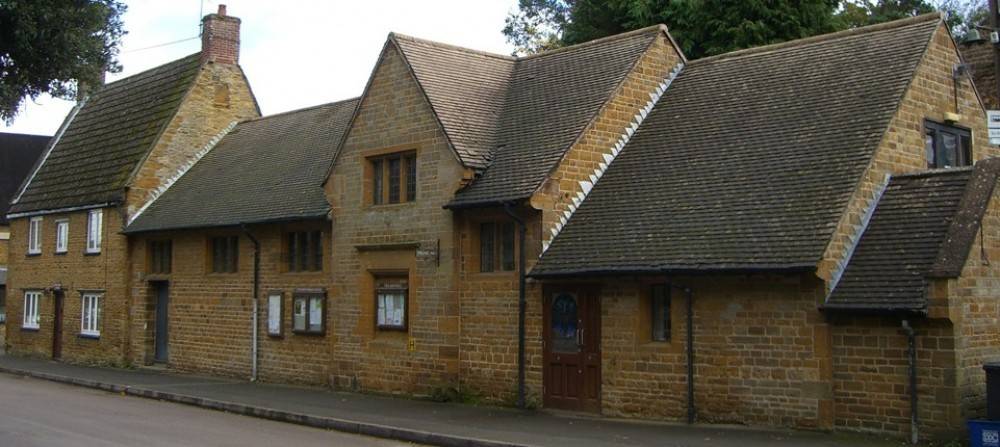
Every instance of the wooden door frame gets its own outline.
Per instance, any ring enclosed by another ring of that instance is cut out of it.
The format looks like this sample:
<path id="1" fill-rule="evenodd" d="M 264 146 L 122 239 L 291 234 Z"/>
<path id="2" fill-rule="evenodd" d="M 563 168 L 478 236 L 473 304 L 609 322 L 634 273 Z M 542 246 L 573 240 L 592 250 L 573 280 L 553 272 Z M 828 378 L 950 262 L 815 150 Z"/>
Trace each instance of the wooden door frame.
<path id="1" fill-rule="evenodd" d="M 165 280 L 163 281 L 154 281 L 150 283 L 154 300 L 154 316 L 152 328 L 153 337 L 153 342 L 152 363 L 169 363 L 169 331 L 170 317 L 169 313 L 170 295 L 170 282 Z M 165 289 L 166 302 L 163 309 L 165 314 L 164 328 L 166 333 L 166 339 L 164 345 L 163 359 L 159 358 L 157 354 L 161 336 L 159 328 L 159 319 L 161 318 L 160 305 L 161 291 Z"/>
<path id="2" fill-rule="evenodd" d="M 587 301 L 586 307 L 594 306 L 597 310 L 587 312 L 597 321 L 591 326 L 596 329 L 590 335 L 596 339 L 597 371 L 597 396 L 596 401 L 592 406 L 576 409 L 579 411 L 600 413 L 603 400 L 602 380 L 603 376 L 603 355 L 601 347 L 601 335 L 600 286 L 596 284 L 566 283 L 553 283 L 542 285 L 542 327 L 543 347 L 542 384 L 543 388 L 542 395 L 543 407 L 548 397 L 548 390 L 546 384 L 547 370 L 550 366 L 552 357 L 551 324 L 551 301 L 554 293 L 567 291 L 575 294 L 580 302 Z M 586 363 L 585 358 L 588 350 L 584 349 L 580 351 L 581 363 Z M 584 324 L 585 329 L 592 325 Z"/>

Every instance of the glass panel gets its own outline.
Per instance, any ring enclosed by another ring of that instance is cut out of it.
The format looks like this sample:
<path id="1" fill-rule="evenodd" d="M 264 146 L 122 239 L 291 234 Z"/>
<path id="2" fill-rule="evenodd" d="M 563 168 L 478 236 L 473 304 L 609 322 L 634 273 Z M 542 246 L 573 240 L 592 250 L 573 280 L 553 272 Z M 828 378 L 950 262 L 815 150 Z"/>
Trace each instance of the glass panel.
<path id="1" fill-rule="evenodd" d="M 491 223 L 484 223 L 480 225 L 480 272 L 490 272 L 494 271 L 495 247 L 495 224 Z"/>
<path id="2" fill-rule="evenodd" d="M 401 181 L 400 160 L 399 156 L 388 159 L 389 174 L 388 191 L 389 194 L 388 203 L 400 203 L 400 183 Z"/>
<path id="3" fill-rule="evenodd" d="M 308 301 L 310 302 L 309 317 L 309 331 L 314 332 L 321 332 L 323 328 L 322 324 L 323 312 L 322 305 L 323 307 L 323 298 L 319 297 L 313 297 Z"/>
<path id="4" fill-rule="evenodd" d="M 297 269 L 296 262 L 297 258 L 296 253 L 296 248 L 297 246 L 296 241 L 298 233 L 294 232 L 288 233 L 287 242 L 287 252 L 286 256 L 288 257 L 288 271 L 296 271 Z"/>
<path id="5" fill-rule="evenodd" d="M 381 204 L 383 201 L 383 178 L 384 174 L 383 169 L 383 161 L 380 159 L 372 161 L 372 173 L 373 177 L 372 200 L 373 204 Z"/>
<path id="6" fill-rule="evenodd" d="M 322 239 L 322 233 L 319 231 L 314 231 L 312 239 L 313 249 L 313 271 L 321 271 L 322 269 L 323 250 Z"/>
<path id="7" fill-rule="evenodd" d="M 939 161 L 939 167 L 953 167 L 958 165 L 958 139 L 956 135 L 951 133 L 943 132 L 941 134 L 942 147 L 940 151 L 938 151 Z"/>
<path id="8" fill-rule="evenodd" d="M 297 331 L 306 331 L 307 307 L 307 303 L 305 298 L 295 298 L 294 302 L 293 319 L 293 329 Z"/>
<path id="9" fill-rule="evenodd" d="M 415 201 L 417 175 L 416 170 L 416 159 L 415 155 L 408 155 L 406 158 L 406 167 L 407 171 L 406 184 L 406 201 Z"/>
<path id="10" fill-rule="evenodd" d="M 568 293 L 560 293 L 555 296 L 552 303 L 551 314 L 551 332 L 552 352 L 575 353 L 581 351 L 577 342 L 578 316 L 578 305 L 576 296 Z"/>
<path id="11" fill-rule="evenodd" d="M 515 225 L 509 222 L 502 225 L 501 240 L 501 268 L 505 271 L 511 271 L 515 269 Z"/>
<path id="12" fill-rule="evenodd" d="M 960 162 L 962 166 L 967 166 L 972 165 L 971 140 L 970 136 L 966 135 L 961 135 L 960 138 L 961 145 L 960 156 Z"/>
<path id="13" fill-rule="evenodd" d="M 268 296 L 268 333 L 272 335 L 281 335 L 281 294 L 272 294 Z"/>
<path id="14" fill-rule="evenodd" d="M 935 146 L 935 133 L 933 129 L 928 129 L 925 135 L 925 147 L 927 163 L 928 167 L 932 168 L 936 167 Z"/>
<path id="15" fill-rule="evenodd" d="M 651 299 L 652 307 L 651 312 L 652 320 L 651 325 L 653 341 L 666 341 L 670 339 L 670 299 L 667 286 L 663 285 L 653 286 Z"/>

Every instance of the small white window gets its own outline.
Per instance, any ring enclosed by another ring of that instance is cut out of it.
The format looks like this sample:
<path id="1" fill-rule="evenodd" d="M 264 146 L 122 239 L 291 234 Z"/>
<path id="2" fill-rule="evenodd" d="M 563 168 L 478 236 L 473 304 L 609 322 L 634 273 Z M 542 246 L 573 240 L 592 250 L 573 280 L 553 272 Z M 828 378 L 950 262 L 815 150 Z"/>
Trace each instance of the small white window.
<path id="1" fill-rule="evenodd" d="M 93 293 L 85 293 L 82 297 L 81 322 L 81 335 L 92 337 L 100 337 L 100 326 L 101 308 L 100 301 L 101 295 Z"/>
<path id="2" fill-rule="evenodd" d="M 24 293 L 24 303 L 22 328 L 27 329 L 39 329 L 39 303 L 41 295 L 41 292 L 35 291 L 29 291 Z"/>
<path id="3" fill-rule="evenodd" d="M 69 220 L 56 220 L 56 245 L 55 249 L 56 253 L 66 253 L 68 249 L 68 240 Z"/>
<path id="4" fill-rule="evenodd" d="M 103 213 L 101 209 L 97 209 L 95 210 L 91 210 L 88 214 L 87 242 L 86 253 L 99 253 L 101 250 L 102 235 Z"/>
<path id="5" fill-rule="evenodd" d="M 268 336 L 279 337 L 283 335 L 282 320 L 282 292 L 274 292 L 268 295 Z"/>
<path id="6" fill-rule="evenodd" d="M 28 254 L 41 254 L 41 234 L 43 218 L 41 217 L 32 217 L 29 222 L 28 243 Z"/>

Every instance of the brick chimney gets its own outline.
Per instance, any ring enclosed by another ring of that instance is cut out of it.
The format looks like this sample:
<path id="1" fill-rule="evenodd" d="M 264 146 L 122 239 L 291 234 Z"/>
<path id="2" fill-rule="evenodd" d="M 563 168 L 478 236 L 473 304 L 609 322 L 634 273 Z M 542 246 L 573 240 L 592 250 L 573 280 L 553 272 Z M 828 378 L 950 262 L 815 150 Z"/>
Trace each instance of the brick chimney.
<path id="1" fill-rule="evenodd" d="M 202 20 L 202 44 L 201 57 L 202 63 L 211 62 L 225 64 L 237 64 L 239 57 L 240 35 L 240 19 L 226 15 L 226 5 L 220 3 L 217 13 L 206 15 Z"/>

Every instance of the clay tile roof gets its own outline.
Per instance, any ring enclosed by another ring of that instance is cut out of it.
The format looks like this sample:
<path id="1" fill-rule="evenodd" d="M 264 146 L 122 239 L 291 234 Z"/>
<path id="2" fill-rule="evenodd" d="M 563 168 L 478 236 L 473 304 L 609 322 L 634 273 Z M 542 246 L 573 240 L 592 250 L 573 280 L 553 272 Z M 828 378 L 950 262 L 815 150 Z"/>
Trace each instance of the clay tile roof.
<path id="1" fill-rule="evenodd" d="M 197 53 L 141 73 L 107 84 L 90 97 L 75 116 L 70 115 L 63 131 L 20 197 L 10 208 L 11 214 L 117 202 L 122 199 L 123 188 L 132 172 L 153 145 L 158 135 L 172 117 L 195 78 L 201 63 Z"/>
<path id="2" fill-rule="evenodd" d="M 33 168 L 38 159 L 51 139 L 49 136 L 32 135 L 9 133 L 0 133 L 0 226 L 8 223 L 6 216 L 9 202 L 13 199 L 25 178 Z"/>
<path id="3" fill-rule="evenodd" d="M 832 310 L 923 311 L 927 304 L 928 278 L 935 276 L 958 277 L 965 262 L 997 180 L 1000 158 L 978 163 L 975 168 L 940 170 L 894 177 L 887 186 L 843 273 L 823 307 Z"/>
<path id="4" fill-rule="evenodd" d="M 870 160 L 941 19 L 937 14 L 697 60 L 687 65 L 532 270 L 533 277 L 602 273 L 698 270 L 813 269 L 818 262 L 853 191 Z"/>
<path id="5" fill-rule="evenodd" d="M 329 208 L 321 184 L 340 140 L 359 100 L 351 99 L 247 121 L 239 124 L 126 227 L 126 233 L 173 229 L 212 227 L 326 217 Z"/>
<path id="6" fill-rule="evenodd" d="M 481 175 L 467 188 L 459 192 L 450 206 L 457 207 L 527 198 L 531 195 L 598 112 L 663 28 L 654 26 L 574 46 L 519 58 L 485 53 L 394 34 L 392 38 L 400 49 L 425 93 L 447 136 L 464 164 L 478 170 Z"/>

